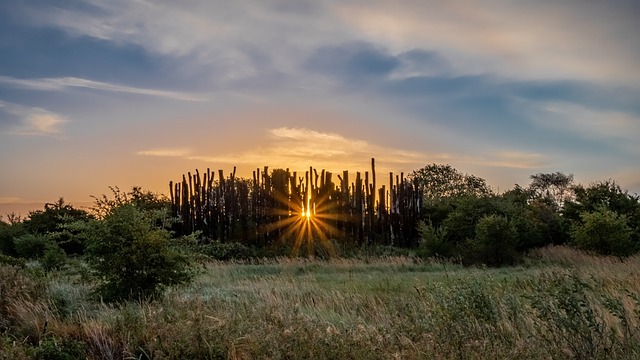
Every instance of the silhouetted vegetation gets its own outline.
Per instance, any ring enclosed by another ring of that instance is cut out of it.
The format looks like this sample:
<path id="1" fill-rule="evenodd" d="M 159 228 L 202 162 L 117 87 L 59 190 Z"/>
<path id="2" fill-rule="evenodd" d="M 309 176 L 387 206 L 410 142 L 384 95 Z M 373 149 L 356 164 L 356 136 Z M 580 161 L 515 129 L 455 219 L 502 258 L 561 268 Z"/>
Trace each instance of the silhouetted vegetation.
<path id="1" fill-rule="evenodd" d="M 170 197 L 133 187 L 128 193 L 112 186 L 110 196 L 94 197 L 95 203 L 90 212 L 74 208 L 62 199 L 30 214 L 23 222 L 14 216 L 10 222 L 0 222 L 0 250 L 4 257 L 43 261 L 46 257 L 47 268 L 61 267 L 67 258 L 82 255 L 91 236 L 94 248 L 101 243 L 94 229 L 107 223 L 110 216 L 121 208 L 131 206 L 153 221 L 148 231 L 164 231 L 162 237 L 173 246 L 183 236 L 191 236 L 191 245 L 181 244 L 183 248 L 213 259 L 244 259 L 256 256 L 302 254 L 321 256 L 349 255 L 367 248 L 389 246 L 410 249 L 423 257 L 444 257 L 468 264 L 503 265 L 517 263 L 527 251 L 552 244 L 567 244 L 606 255 L 629 256 L 640 249 L 640 202 L 637 195 L 630 195 L 611 180 L 588 185 L 574 184 L 572 175 L 559 172 L 533 174 L 529 185 L 516 187 L 500 194 L 494 193 L 484 179 L 460 172 L 449 165 L 431 164 L 412 172 L 409 176 L 389 174 L 388 184 L 379 186 L 373 158 L 371 172 L 357 173 L 354 180 L 346 170 L 334 181 L 333 173 L 311 168 L 302 175 L 285 169 L 256 169 L 252 179 L 237 178 L 234 172 L 225 177 L 223 172 L 189 173 L 178 183 L 170 183 Z"/>
<path id="2" fill-rule="evenodd" d="M 45 204 L 44 209 L 30 212 L 28 217 L 23 223 L 25 231 L 32 234 L 37 234 L 46 236 L 58 245 L 66 254 L 83 254 L 86 238 L 83 238 L 82 229 L 78 229 L 75 225 L 78 223 L 85 223 L 91 218 L 90 214 L 83 210 L 75 208 L 69 204 L 65 203 L 62 197 L 57 202 Z"/>

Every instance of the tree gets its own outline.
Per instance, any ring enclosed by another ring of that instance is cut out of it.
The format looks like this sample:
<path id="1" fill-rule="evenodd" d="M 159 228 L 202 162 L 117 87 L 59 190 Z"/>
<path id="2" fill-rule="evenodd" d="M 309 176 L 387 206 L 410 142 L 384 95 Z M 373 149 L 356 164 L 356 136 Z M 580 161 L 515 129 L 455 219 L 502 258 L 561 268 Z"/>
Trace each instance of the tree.
<path id="1" fill-rule="evenodd" d="M 532 188 L 523 188 L 517 185 L 514 188 L 501 195 L 505 202 L 510 203 L 512 207 L 510 217 L 516 228 L 518 235 L 518 249 L 522 251 L 551 244 L 562 244 L 567 242 L 569 238 L 569 233 L 566 219 L 563 218 L 555 202 L 537 196 Z"/>
<path id="2" fill-rule="evenodd" d="M 632 230 L 631 238 L 634 243 L 640 243 L 640 197 L 637 195 L 632 195 L 625 191 L 614 181 L 609 180 L 594 183 L 586 187 L 580 185 L 574 186 L 575 198 L 571 201 L 567 201 L 563 210 L 563 215 L 568 219 L 576 226 L 584 223 L 583 214 L 588 213 L 600 212 L 604 209 L 612 211 L 621 216 L 624 216 L 627 220 L 627 224 Z"/>
<path id="3" fill-rule="evenodd" d="M 640 196 L 628 194 L 628 191 L 624 190 L 614 181 L 608 180 L 593 183 L 586 187 L 580 185 L 574 186 L 573 190 L 575 194 L 575 198 L 568 202 L 564 210 L 564 214 L 572 219 L 577 220 L 581 212 L 592 212 L 601 207 L 605 207 L 620 214 L 626 215 L 629 219 L 631 223 L 640 225 Z"/>
<path id="4" fill-rule="evenodd" d="M 424 195 L 425 199 L 437 199 L 460 196 L 487 196 L 492 194 L 491 190 L 484 179 L 471 175 L 463 174 L 449 165 L 435 164 L 431 164 L 412 172 L 408 177 L 417 185 Z"/>
<path id="5" fill-rule="evenodd" d="M 116 186 L 109 186 L 112 193 L 112 198 L 104 194 L 99 197 L 93 196 L 94 201 L 94 205 L 91 209 L 96 216 L 100 218 L 106 217 L 115 209 L 121 206 L 130 204 L 143 211 L 148 212 L 168 213 L 171 205 L 166 196 L 142 189 L 141 187 L 135 186 L 128 192 L 123 192 Z"/>
<path id="6" fill-rule="evenodd" d="M 80 227 L 75 224 L 78 222 L 85 223 L 92 217 L 86 211 L 74 208 L 73 206 L 65 202 L 63 198 L 59 198 L 58 202 L 45 204 L 44 210 L 38 210 L 30 212 L 28 218 L 23 223 L 26 232 L 33 234 L 48 235 L 66 254 L 82 254 L 84 250 L 84 237 Z"/>
<path id="7" fill-rule="evenodd" d="M 41 258 L 44 254 L 46 249 L 54 244 L 48 235 L 28 233 L 14 239 L 14 246 L 17 256 L 27 259 L 36 259 Z"/>
<path id="8" fill-rule="evenodd" d="M 152 211 L 144 211 L 132 204 L 124 204 L 112 208 L 104 219 L 94 222 L 90 229 L 87 250 L 89 262 L 95 270 L 101 282 L 98 292 L 105 300 L 112 301 L 145 298 L 153 298 L 159 296 L 166 287 L 188 282 L 192 276 L 188 259 L 170 245 L 170 233 L 165 229 L 156 225 L 157 221 Z"/>
<path id="9" fill-rule="evenodd" d="M 14 222 L 9 219 L 11 221 L 8 223 L 0 220 L 0 253 L 9 256 L 16 256 L 17 254 L 15 249 L 14 242 L 15 238 L 23 235 L 26 233 L 22 222 Z"/>
<path id="10" fill-rule="evenodd" d="M 456 246 L 463 244 L 466 240 L 474 238 L 476 225 L 480 219 L 487 215 L 495 214 L 500 215 L 506 215 L 509 209 L 505 205 L 501 198 L 497 197 L 467 197 L 461 196 L 453 199 L 452 204 L 453 209 L 442 223 L 444 234 L 444 240 Z"/>
<path id="11" fill-rule="evenodd" d="M 566 200 L 570 199 L 572 194 L 571 189 L 573 182 L 573 174 L 566 174 L 559 172 L 553 173 L 539 173 L 531 176 L 532 181 L 529 188 L 533 193 L 533 198 L 547 201 L 551 204 L 555 205 L 558 209 L 562 208 Z"/>
<path id="12" fill-rule="evenodd" d="M 424 221 L 420 221 L 418 224 L 418 232 L 421 237 L 417 251 L 416 250 L 417 255 L 423 258 L 436 257 L 443 257 L 448 258 L 455 255 L 455 249 L 450 242 L 445 241 L 442 227 L 437 228 L 432 225 L 434 224 L 428 224 Z"/>
<path id="13" fill-rule="evenodd" d="M 516 248 L 516 231 L 512 223 L 504 216 L 492 214 L 483 216 L 477 223 L 475 227 L 475 239 L 467 241 L 465 250 L 466 256 L 464 256 L 463 261 L 474 263 L 479 263 L 491 266 L 513 265 L 518 259 L 519 255 Z"/>
<path id="14" fill-rule="evenodd" d="M 632 230 L 628 225 L 626 216 L 617 214 L 615 211 L 602 207 L 593 212 L 585 212 L 581 214 L 582 223 L 575 224 L 572 233 L 574 243 L 579 247 L 583 249 L 593 251 L 605 255 L 613 255 L 621 257 L 628 256 L 636 252 L 637 249 L 631 238 Z"/>

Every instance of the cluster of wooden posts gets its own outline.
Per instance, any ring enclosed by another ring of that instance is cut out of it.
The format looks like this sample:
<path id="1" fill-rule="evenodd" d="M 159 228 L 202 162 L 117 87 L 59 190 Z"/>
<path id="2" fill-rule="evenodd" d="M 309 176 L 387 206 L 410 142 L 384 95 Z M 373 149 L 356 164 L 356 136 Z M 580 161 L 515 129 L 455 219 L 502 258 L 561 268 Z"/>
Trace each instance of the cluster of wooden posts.
<path id="1" fill-rule="evenodd" d="M 337 176 L 337 183 L 331 172 L 309 168 L 304 175 L 278 168 L 269 173 L 268 168 L 254 170 L 252 179 L 238 178 L 235 170 L 225 178 L 224 171 L 219 170 L 217 180 L 209 168 L 203 175 L 198 171 L 184 175 L 181 182 L 169 183 L 173 216 L 182 220 L 176 224 L 176 231 L 185 235 L 200 231 L 203 236 L 223 242 L 239 242 L 249 245 L 266 245 L 295 236 L 296 230 L 306 221 L 311 223 L 308 236 L 320 236 L 326 239 L 359 245 L 368 244 L 380 244 L 410 247 L 417 245 L 418 237 L 416 228 L 421 208 L 422 194 L 415 184 L 401 175 L 389 174 L 388 183 L 378 188 L 375 169 L 375 159 L 371 160 L 371 172 L 356 173 L 355 179 L 351 180 L 348 170 Z"/>

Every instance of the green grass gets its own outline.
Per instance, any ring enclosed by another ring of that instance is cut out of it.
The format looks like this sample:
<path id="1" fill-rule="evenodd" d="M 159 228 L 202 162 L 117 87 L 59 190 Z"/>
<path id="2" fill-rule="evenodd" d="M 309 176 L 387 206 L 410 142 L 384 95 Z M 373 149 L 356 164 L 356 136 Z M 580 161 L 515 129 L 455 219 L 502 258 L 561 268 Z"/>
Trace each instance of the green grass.
<path id="1" fill-rule="evenodd" d="M 0 359 L 20 359 L 64 354 L 99 359 L 171 359 L 194 358 L 229 359 L 510 359 L 517 358 L 634 359 L 640 357 L 640 257 L 632 257 L 623 262 L 614 258 L 595 257 L 565 248 L 542 249 L 529 257 L 523 266 L 507 268 L 464 268 L 459 265 L 438 261 L 423 262 L 407 257 L 319 260 L 285 258 L 257 263 L 211 262 L 205 265 L 191 286 L 173 289 L 160 301 L 131 303 L 121 306 L 104 305 L 90 295 L 91 287 L 78 272 L 69 269 L 48 275 L 40 281 L 48 286 L 40 289 L 30 278 L 4 266 L 0 275 L 0 313 L 8 319 L 0 337 Z M 9 281 L 15 286 L 6 291 Z"/>

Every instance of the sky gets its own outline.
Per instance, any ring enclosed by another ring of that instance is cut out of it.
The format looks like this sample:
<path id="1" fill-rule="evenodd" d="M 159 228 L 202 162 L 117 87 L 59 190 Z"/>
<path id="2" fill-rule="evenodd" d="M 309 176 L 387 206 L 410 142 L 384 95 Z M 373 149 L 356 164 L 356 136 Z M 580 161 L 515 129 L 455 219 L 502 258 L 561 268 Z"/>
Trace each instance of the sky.
<path id="1" fill-rule="evenodd" d="M 612 179 L 632 193 L 640 193 L 640 2 L 633 0 L 486 0 L 482 1 L 396 0 L 275 0 L 253 1 L 181 0 L 2 0 L 0 10 L 0 213 L 55 201 L 62 196 L 68 203 L 85 203 L 117 186 L 124 190 L 136 185 L 155 192 L 168 193 L 168 182 L 196 169 L 231 172 L 236 165 L 238 176 L 250 177 L 252 170 L 265 166 L 303 171 L 311 166 L 336 172 L 367 170 L 375 157 L 378 174 L 408 172 L 432 163 L 450 164 L 462 172 L 482 177 L 498 192 L 530 183 L 529 175 L 559 171 L 572 174 L 582 184 Z"/>

